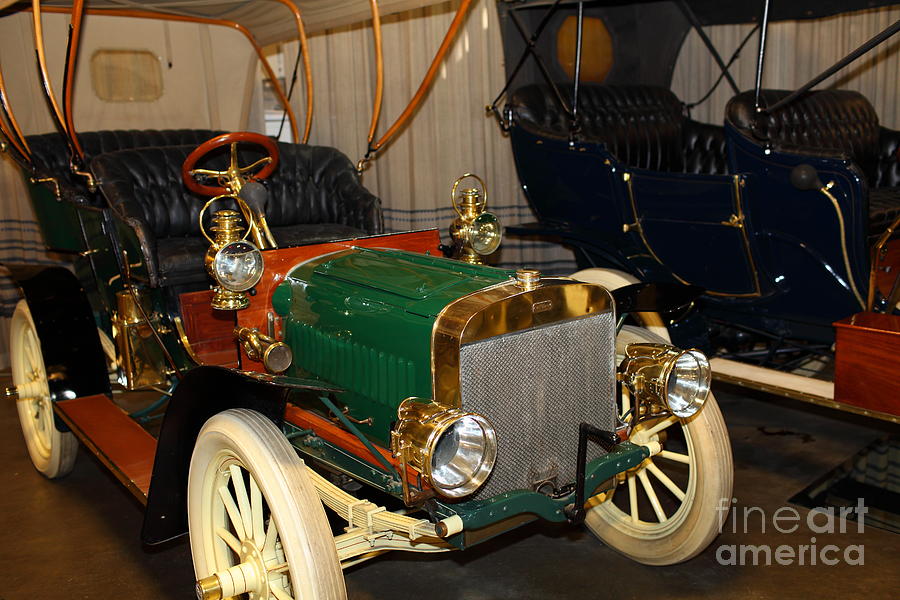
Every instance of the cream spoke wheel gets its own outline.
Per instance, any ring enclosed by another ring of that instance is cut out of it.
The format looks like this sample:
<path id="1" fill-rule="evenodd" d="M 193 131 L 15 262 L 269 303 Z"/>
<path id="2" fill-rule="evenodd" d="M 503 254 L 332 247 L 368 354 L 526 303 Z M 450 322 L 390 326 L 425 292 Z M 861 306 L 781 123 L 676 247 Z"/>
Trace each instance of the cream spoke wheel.
<path id="1" fill-rule="evenodd" d="M 191 462 L 188 489 L 188 512 L 191 547 L 200 598 L 224 598 L 239 596 L 254 600 L 342 599 L 346 597 L 342 573 L 330 528 L 322 505 L 303 464 L 282 433 L 262 415 L 245 409 L 232 409 L 215 415 L 206 423 L 198 436 Z"/>
<path id="2" fill-rule="evenodd" d="M 610 291 L 640 282 L 637 278 L 623 271 L 610 268 L 587 268 L 574 273 L 570 276 L 575 280 L 601 285 Z M 629 316 L 640 325 L 669 342 L 670 338 L 664 321 L 658 312 L 638 312 Z"/>
<path id="3" fill-rule="evenodd" d="M 49 387 L 40 341 L 26 300 L 21 300 L 17 305 L 11 321 L 10 334 L 10 353 L 13 383 L 18 391 L 17 410 L 23 435 L 29 455 L 36 469 L 48 478 L 56 478 L 66 475 L 72 470 L 77 453 L 77 441 L 72 433 L 59 431 L 56 427 Z"/>
<path id="4" fill-rule="evenodd" d="M 585 523 L 592 532 L 614 549 L 642 563 L 656 565 L 674 564 L 691 558 L 706 548 L 719 531 L 719 523 L 725 520 L 721 512 L 731 505 L 733 467 L 727 431 L 714 397 L 710 394 L 702 410 L 687 420 L 669 416 L 641 421 L 631 431 L 628 441 L 648 448 L 650 456 L 615 481 L 620 485 L 590 504 Z M 617 352 L 621 358 L 625 345 L 636 342 L 666 343 L 661 338 L 642 328 L 624 326 L 617 339 Z M 630 423 L 635 419 L 634 406 L 625 389 L 619 407 L 621 417 Z"/>

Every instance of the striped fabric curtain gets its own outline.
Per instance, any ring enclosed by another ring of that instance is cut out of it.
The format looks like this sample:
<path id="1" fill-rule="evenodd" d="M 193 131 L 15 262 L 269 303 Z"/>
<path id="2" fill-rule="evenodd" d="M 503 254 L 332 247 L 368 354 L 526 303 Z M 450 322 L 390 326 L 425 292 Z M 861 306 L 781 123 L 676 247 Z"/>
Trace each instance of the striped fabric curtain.
<path id="1" fill-rule="evenodd" d="M 60 257 L 55 257 L 45 251 L 43 239 L 30 204 L 20 170 L 8 156 L 0 153 L 0 196 L 3 200 L 0 215 L 0 370 L 9 369 L 8 344 L 10 318 L 20 297 L 20 292 L 17 286 L 9 277 L 9 273 L 3 264 L 64 264 Z"/>
<path id="2" fill-rule="evenodd" d="M 446 243 L 448 226 L 455 215 L 450 204 L 450 189 L 455 179 L 468 171 L 479 175 L 488 185 L 488 210 L 497 214 L 505 226 L 534 221 L 515 172 L 510 142 L 484 110 L 504 85 L 503 53 L 496 8 L 491 0 L 475 2 L 426 100 L 406 128 L 400 132 L 363 174 L 363 185 L 382 199 L 387 230 L 395 231 L 439 227 Z M 324 31 L 310 37 L 310 55 L 315 86 L 315 119 L 309 143 L 337 147 L 355 162 L 365 155 L 375 81 L 371 22 Z M 376 138 L 386 131 L 416 91 L 460 3 L 456 0 L 390 16 L 382 19 L 385 78 L 384 104 Z M 571 252 L 557 245 L 529 240 L 507 238 L 489 262 L 504 268 L 529 266 L 547 273 L 572 273 L 576 268 Z M 292 43 L 284 46 L 285 65 L 294 65 L 298 44 Z M 304 114 L 304 93 L 298 89 L 293 96 L 298 115 Z"/>
<path id="3" fill-rule="evenodd" d="M 795 89 L 831 65 L 900 18 L 900 6 L 865 10 L 816 20 L 775 22 L 769 25 L 763 87 L 773 89 Z M 847 89 L 861 92 L 872 103 L 883 126 L 900 130 L 900 39 L 896 36 L 819 85 L 816 89 Z M 692 30 L 683 44 L 673 75 L 672 90 L 683 102 L 690 103 L 702 97 L 719 76 L 720 72 L 696 32 Z M 704 28 L 726 63 L 751 29 L 753 25 L 723 25 Z M 691 117 L 702 122 L 722 124 L 725 106 L 734 93 L 724 80 L 707 101 L 693 109 Z M 741 90 L 753 89 L 755 82 L 756 56 L 758 41 L 754 33 L 730 71 Z"/>

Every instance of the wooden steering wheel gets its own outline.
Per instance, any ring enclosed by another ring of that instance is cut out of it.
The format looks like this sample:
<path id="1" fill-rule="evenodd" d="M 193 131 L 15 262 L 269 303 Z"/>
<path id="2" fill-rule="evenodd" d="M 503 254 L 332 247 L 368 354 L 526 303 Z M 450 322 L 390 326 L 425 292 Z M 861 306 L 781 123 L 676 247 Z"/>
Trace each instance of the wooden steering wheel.
<path id="1" fill-rule="evenodd" d="M 182 166 L 182 178 L 186 187 L 197 194 L 211 197 L 238 193 L 243 184 L 250 180 L 262 180 L 272 174 L 278 164 L 279 156 L 276 142 L 267 136 L 251 132 L 234 132 L 220 135 L 203 143 L 189 154 Z M 228 170 L 220 171 L 193 168 L 199 161 L 211 152 L 225 145 L 230 145 L 230 158 Z M 237 148 L 239 143 L 255 144 L 264 148 L 268 155 L 246 167 L 240 167 L 238 163 Z M 195 178 L 198 174 L 217 178 L 218 186 L 200 184 Z M 259 168 L 255 175 L 251 172 Z"/>

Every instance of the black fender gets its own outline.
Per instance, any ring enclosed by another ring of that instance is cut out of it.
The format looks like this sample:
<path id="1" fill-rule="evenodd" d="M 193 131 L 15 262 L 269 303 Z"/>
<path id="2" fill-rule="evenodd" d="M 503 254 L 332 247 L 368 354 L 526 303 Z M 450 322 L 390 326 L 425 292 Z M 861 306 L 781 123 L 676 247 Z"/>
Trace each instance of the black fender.
<path id="1" fill-rule="evenodd" d="M 659 282 L 650 282 L 633 284 L 619 288 L 610 292 L 615 303 L 617 315 L 636 312 L 651 312 L 670 313 L 688 308 L 695 301 L 706 291 L 702 287 L 677 283 Z"/>
<path id="2" fill-rule="evenodd" d="M 48 376 L 51 380 L 51 389 L 59 397 L 85 396 L 111 393 L 105 356 L 99 339 L 95 317 L 85 291 L 73 273 L 60 266 L 33 266 L 7 265 L 13 278 L 22 289 L 37 330 Z"/>
<path id="3" fill-rule="evenodd" d="M 196 440 L 204 423 L 215 414 L 233 408 L 246 408 L 259 412 L 280 428 L 289 395 L 296 400 L 298 395 L 340 391 L 333 388 L 284 384 L 289 378 L 243 373 L 229 368 L 210 366 L 200 366 L 186 372 L 172 393 L 160 430 L 141 536 L 144 543 L 151 545 L 163 543 L 187 533 L 187 487 L 190 462 Z"/>

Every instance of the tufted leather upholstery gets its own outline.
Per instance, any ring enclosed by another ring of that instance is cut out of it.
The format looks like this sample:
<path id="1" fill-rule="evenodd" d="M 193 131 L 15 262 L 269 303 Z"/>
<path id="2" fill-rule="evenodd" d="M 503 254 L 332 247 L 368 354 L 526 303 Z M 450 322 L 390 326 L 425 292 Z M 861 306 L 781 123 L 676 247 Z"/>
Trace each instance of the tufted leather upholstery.
<path id="1" fill-rule="evenodd" d="M 669 89 L 651 86 L 621 86 L 586 84 L 579 90 L 579 113 L 582 126 L 577 138 L 582 141 L 601 143 L 620 161 L 628 166 L 659 171 L 716 174 L 727 173 L 724 128 L 692 121 L 685 116 L 683 105 Z M 537 135 L 566 140 L 569 134 L 569 119 L 557 102 L 550 86 L 534 84 L 517 89 L 510 97 L 510 103 L 517 124 Z M 559 85 L 568 98 L 572 95 L 569 87 Z"/>
<path id="2" fill-rule="evenodd" d="M 761 140 L 769 140 L 783 149 L 805 152 L 845 154 L 859 166 L 868 177 L 873 173 L 878 149 L 879 129 L 878 118 L 872 106 L 864 96 L 856 92 L 845 90 L 822 90 L 808 93 L 754 124 L 754 91 L 744 92 L 731 99 L 726 108 L 726 119 L 743 133 Z M 760 98 L 764 106 L 772 105 L 791 93 L 783 90 L 763 90 Z"/>
<path id="3" fill-rule="evenodd" d="M 198 216 L 205 199 L 192 194 L 182 185 L 180 169 L 188 154 L 196 147 L 192 145 L 123 150 L 97 156 L 91 163 L 91 168 L 100 183 L 100 189 L 109 202 L 135 230 L 142 245 L 153 285 L 171 285 L 204 280 L 203 257 L 207 244 L 199 233 Z M 268 222 L 279 245 L 291 245 L 380 233 L 384 230 L 380 201 L 361 185 L 354 167 L 347 157 L 334 148 L 279 143 L 280 165 L 268 182 L 269 196 L 266 211 Z M 219 169 L 224 167 L 225 155 L 220 153 L 202 166 Z M 242 154 L 242 163 L 247 164 L 260 156 L 248 151 Z"/>
<path id="4" fill-rule="evenodd" d="M 209 130 L 181 129 L 179 130 L 115 130 L 79 133 L 78 137 L 88 160 L 100 154 L 126 149 L 146 147 L 190 144 L 197 145 L 221 133 Z M 36 171 L 42 176 L 57 177 L 67 193 L 77 195 L 90 203 L 97 198 L 86 189 L 84 179 L 71 173 L 69 166 L 70 157 L 68 147 L 62 137 L 57 133 L 28 136 L 27 140 L 32 153 Z"/>
<path id="5" fill-rule="evenodd" d="M 790 152 L 814 155 L 840 154 L 846 156 L 861 168 L 869 184 L 869 215 L 870 231 L 881 232 L 900 211 L 900 157 L 897 150 L 900 145 L 900 132 L 880 127 L 877 114 L 865 96 L 854 91 L 844 90 L 819 90 L 808 93 L 754 124 L 754 92 L 744 92 L 733 98 L 726 107 L 726 119 L 745 136 L 771 141 L 777 148 Z M 762 90 L 761 102 L 768 107 L 791 93 L 782 90 Z"/>
<path id="6" fill-rule="evenodd" d="M 880 130 L 877 162 L 872 183 L 876 187 L 900 187 L 900 131 L 889 130 L 881 126 Z"/>

